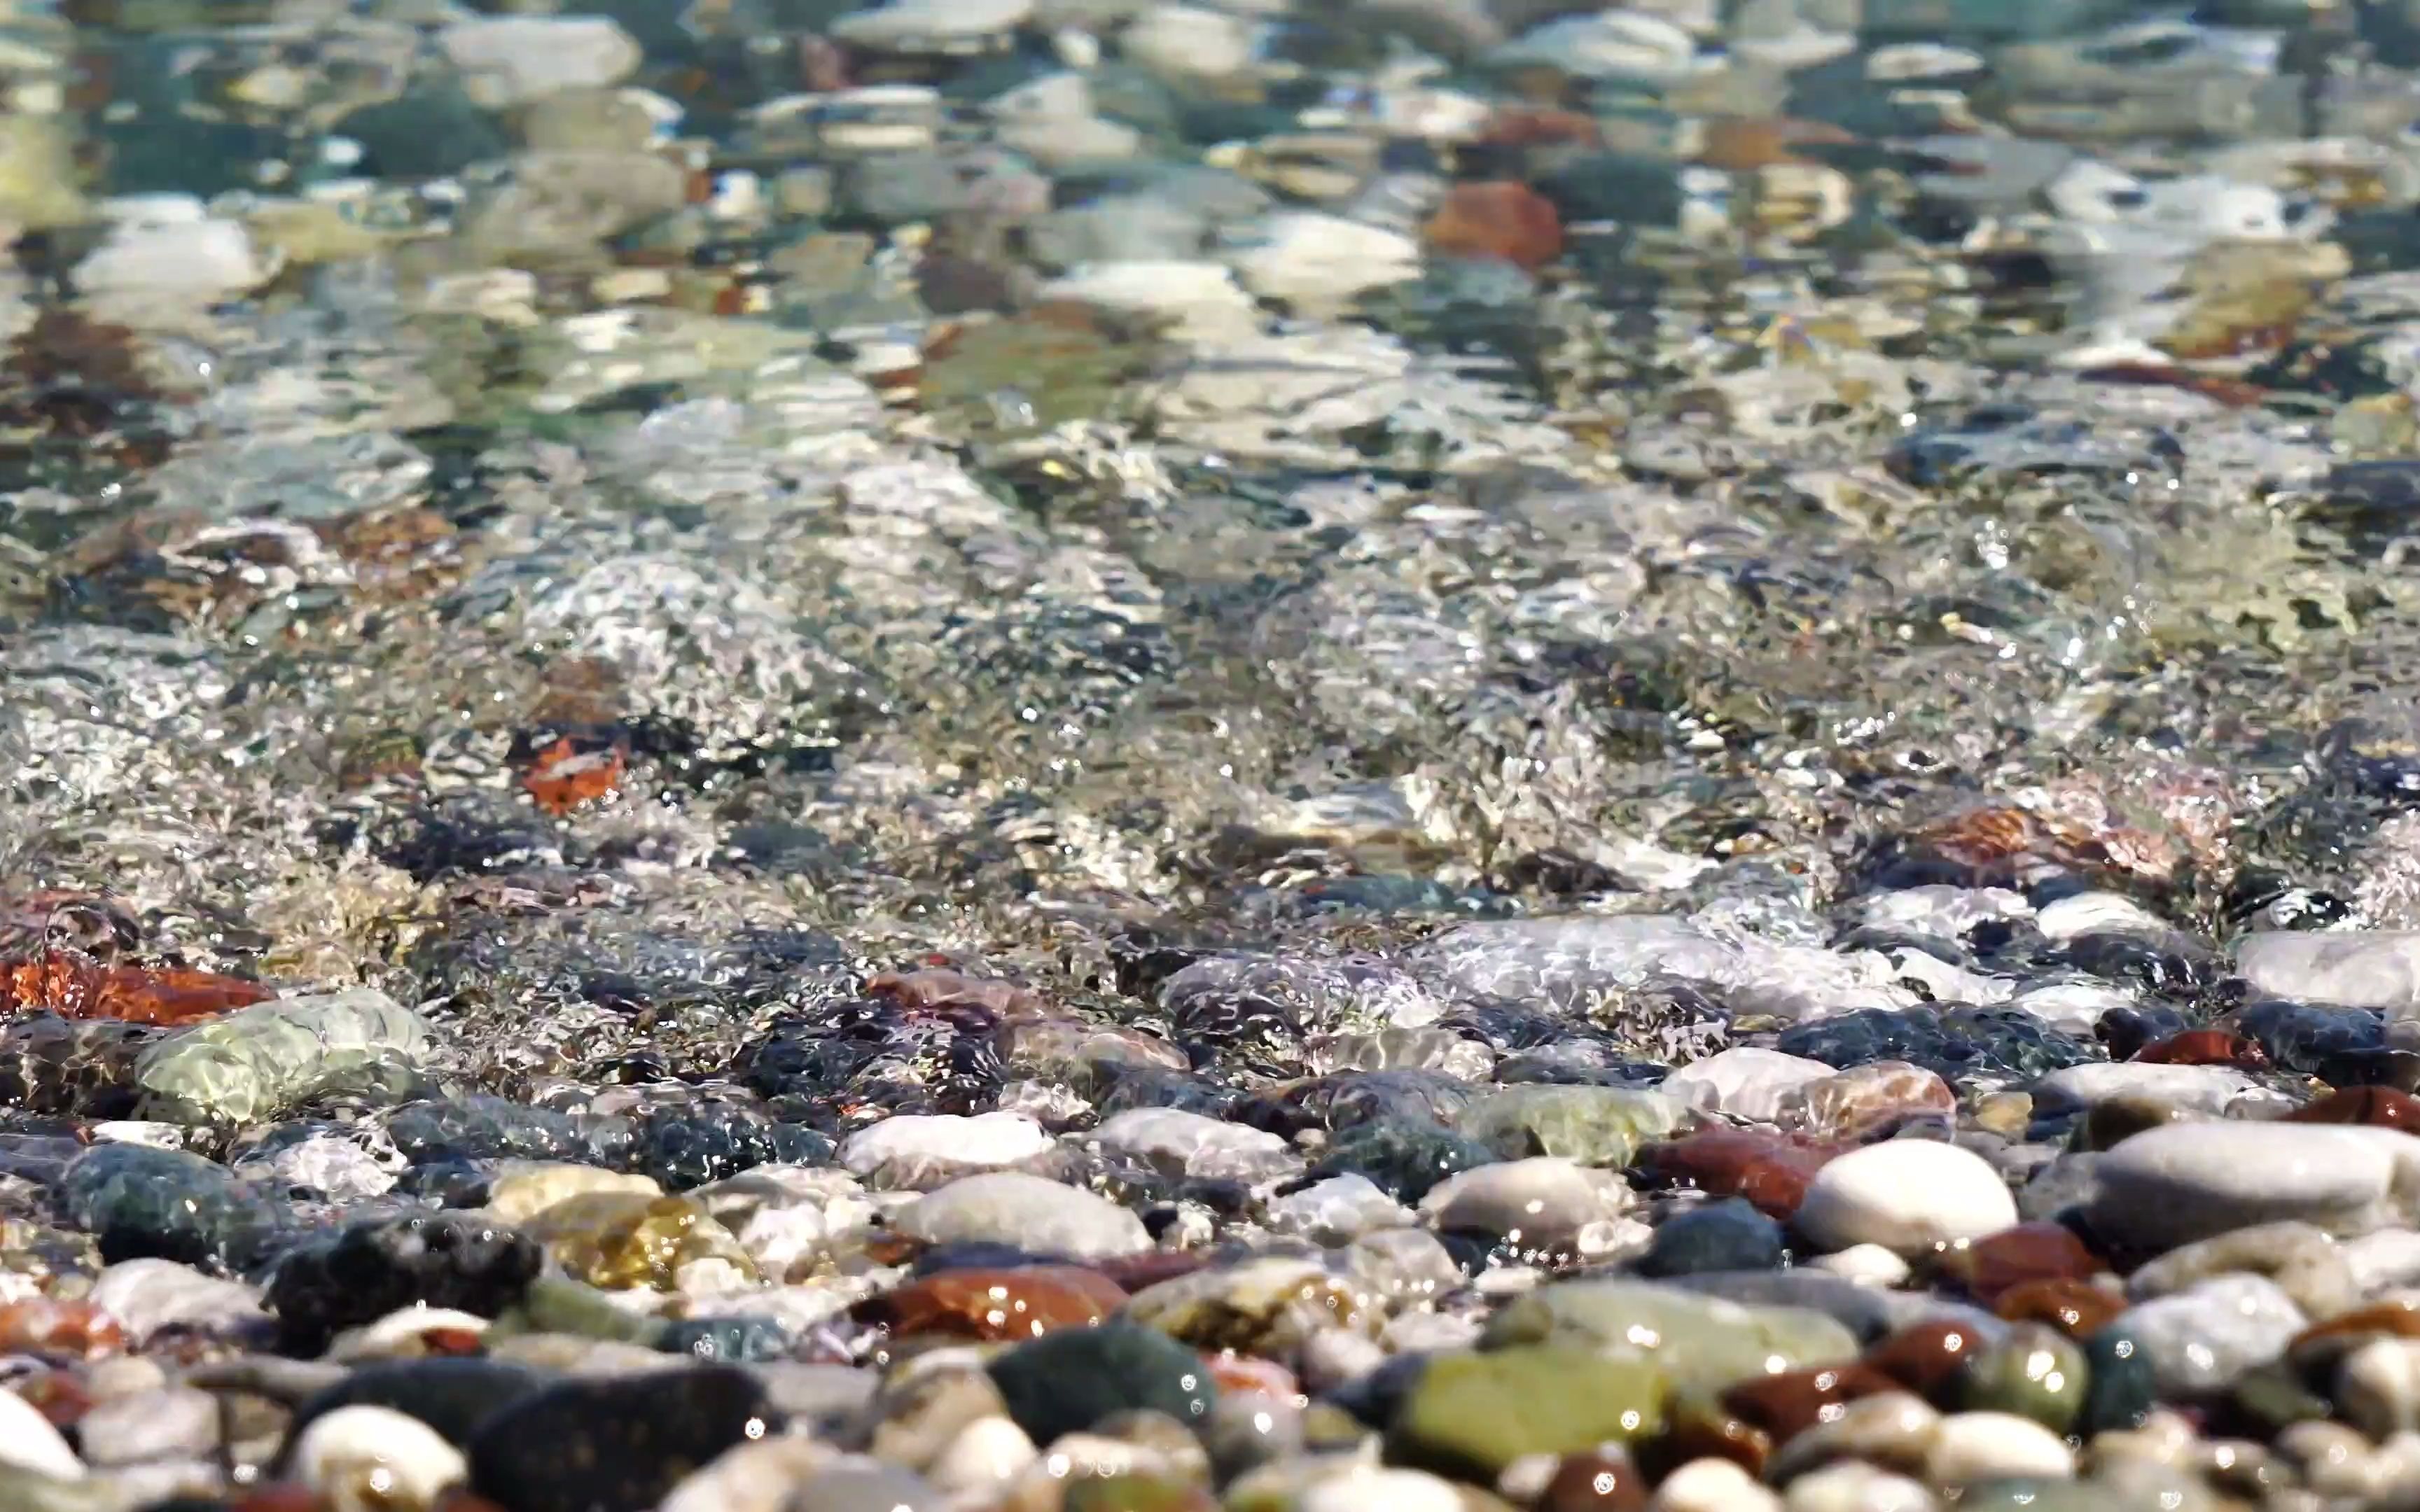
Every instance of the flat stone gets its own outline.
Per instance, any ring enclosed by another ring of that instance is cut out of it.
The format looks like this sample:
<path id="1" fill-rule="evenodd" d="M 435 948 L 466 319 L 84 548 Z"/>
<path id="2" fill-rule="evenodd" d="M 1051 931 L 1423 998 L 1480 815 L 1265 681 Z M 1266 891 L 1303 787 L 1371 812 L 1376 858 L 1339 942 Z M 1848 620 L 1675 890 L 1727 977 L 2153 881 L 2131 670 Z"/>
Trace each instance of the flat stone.
<path id="1" fill-rule="evenodd" d="M 2379 1442 L 2420 1427 L 2420 1340 L 2399 1337 L 2375 1338 L 2350 1350 L 2337 1365 L 2333 1394 L 2347 1420 Z"/>
<path id="2" fill-rule="evenodd" d="M 1940 1420 L 1923 1465 L 1928 1481 L 1950 1487 L 2013 1477 L 2068 1478 L 2075 1473 L 2075 1454 L 2062 1436 L 2030 1419 L 2009 1413 L 1980 1412 L 1954 1413 Z"/>
<path id="3" fill-rule="evenodd" d="M 726 1450 L 778 1430 L 782 1425 L 754 1379 L 735 1366 L 705 1365 L 644 1374 L 560 1381 L 496 1412 L 473 1433 L 468 1448 L 471 1490 L 516 1512 L 594 1512 L 597 1507 L 639 1509 L 655 1505 L 682 1479 Z"/>
<path id="4" fill-rule="evenodd" d="M 1455 1119 L 1456 1132 L 1487 1145 L 1507 1161 L 1537 1156 L 1562 1157 L 1587 1165 L 1615 1167 L 1629 1165 L 1646 1142 L 1669 1134 L 1685 1121 L 1688 1107 L 1679 1098 L 1643 1088 L 1556 1085 L 1512 1086 L 1476 1100 Z"/>
<path id="5" fill-rule="evenodd" d="M 1936 1072 L 1903 1061 L 1891 1060 L 1847 1068 L 1828 1077 L 1800 1085 L 1784 1099 L 1782 1122 L 1822 1137 L 1839 1138 L 1862 1135 L 1895 1119 L 1915 1116 L 1930 1116 L 1946 1120 L 1955 1115 L 1958 1099 L 1947 1081 Z"/>
<path id="6" fill-rule="evenodd" d="M 1268 1201 L 1266 1208 L 1270 1228 L 1277 1233 L 1301 1236 L 1326 1245 L 1343 1245 L 1376 1230 L 1407 1227 L 1417 1221 L 1417 1215 L 1362 1175 L 1348 1174 L 1325 1179 Z"/>
<path id="7" fill-rule="evenodd" d="M 1771 1122 L 1778 1119 L 1789 1093 L 1800 1086 L 1833 1076 L 1837 1069 L 1824 1062 L 1756 1046 L 1733 1046 L 1677 1070 L 1658 1088 L 1682 1099 L 1691 1106 L 1748 1120 Z"/>
<path id="8" fill-rule="evenodd" d="M 443 1491 L 468 1478 L 468 1462 L 458 1449 L 422 1422 L 402 1413 L 370 1404 L 340 1408 L 316 1418 L 298 1439 L 290 1458 L 290 1470 L 302 1483 L 340 1504 L 379 1504 L 366 1494 L 375 1488 L 377 1499 L 405 1505 L 435 1505 Z"/>
<path id="9" fill-rule="evenodd" d="M 180 1123 L 244 1123 L 266 1119 L 302 1101 L 349 1091 L 366 1092 L 408 1087 L 432 1051 L 436 1039 L 427 1020 L 374 989 L 354 988 L 343 992 L 274 999 L 239 1010 L 148 1047 L 137 1061 L 135 1076 L 146 1116 Z"/>
<path id="10" fill-rule="evenodd" d="M 1122 1111 L 1102 1121 L 1088 1136 L 1106 1151 L 1150 1165 L 1167 1175 L 1182 1179 L 1265 1182 L 1298 1173 L 1304 1165 L 1286 1138 L 1265 1131 L 1175 1108 L 1138 1108 Z"/>
<path id="11" fill-rule="evenodd" d="M 0 1466 L 64 1480 L 83 1480 L 87 1473 L 84 1463 L 38 1408 L 17 1392 L 0 1392 Z"/>
<path id="12" fill-rule="evenodd" d="M 2018 1224 L 1975 1241 L 1945 1258 L 1945 1266 L 1978 1299 L 1988 1304 L 2013 1286 L 2047 1279 L 2086 1281 L 2110 1268 L 2070 1227 L 2055 1222 L 2037 1221 Z"/>
<path id="13" fill-rule="evenodd" d="M 1578 1453 L 1606 1443 L 1630 1443 L 1652 1437 L 1662 1428 L 1667 1385 L 1659 1366 L 1639 1356 L 1621 1357 L 1570 1346 L 1540 1345 L 1440 1356 L 1428 1361 L 1395 1410 L 1386 1436 L 1389 1459 L 1486 1484 L 1512 1462 L 1528 1456 Z"/>
<path id="14" fill-rule="evenodd" d="M 570 1162 L 531 1161 L 505 1161 L 499 1164 L 488 1188 L 485 1210 L 504 1225 L 519 1224 L 560 1202 L 593 1192 L 612 1192 L 654 1196 L 661 1194 L 659 1183 L 645 1175 L 621 1173 Z"/>
<path id="15" fill-rule="evenodd" d="M 575 1279 L 609 1290 L 643 1288 L 667 1291 L 681 1289 L 687 1268 L 709 1262 L 727 1268 L 733 1280 L 755 1281 L 755 1264 L 733 1234 L 690 1197 L 597 1191 L 570 1198 L 539 1211 L 520 1227 L 521 1235 L 543 1248 L 550 1258 Z"/>
<path id="16" fill-rule="evenodd" d="M 974 1172 L 1012 1166 L 1037 1157 L 1053 1147 L 1054 1141 L 1034 1119 L 1020 1114 L 996 1112 L 969 1117 L 946 1115 L 898 1115 L 850 1134 L 839 1149 L 841 1164 L 851 1173 L 877 1189 L 920 1190 Z"/>
<path id="17" fill-rule="evenodd" d="M 1329 312 L 1366 291 L 1419 276 L 1419 245 L 1406 234 L 1326 213 L 1305 210 L 1279 210 L 1260 218 L 1227 260 L 1244 287 L 1257 296 L 1284 301 L 1308 314 Z"/>
<path id="18" fill-rule="evenodd" d="M 568 88 L 598 89 L 621 82 L 638 69 L 643 55 L 638 42 L 611 18 L 590 15 L 503 15 L 463 19 L 442 27 L 436 35 L 437 47 L 463 75 L 462 88 L 474 103 L 490 110 L 510 109 Z"/>
<path id="19" fill-rule="evenodd" d="M 1024 1173 L 998 1172 L 960 1178 L 911 1204 L 896 1217 L 895 1226 L 902 1234 L 932 1243 L 985 1242 L 1015 1245 L 1032 1253 L 1091 1259 L 1144 1253 L 1153 1247 L 1150 1236 L 1136 1214 L 1097 1195 Z"/>
<path id="20" fill-rule="evenodd" d="M 2238 1098 L 2259 1089 L 2260 1084 L 2245 1072 L 2226 1066 L 2125 1062 L 2095 1062 L 2066 1068 L 2039 1078 L 2031 1088 L 2038 1108 L 2047 1112 L 2070 1108 L 2091 1108 L 2119 1098 L 2145 1097 L 2189 1111 L 2213 1116 L 2224 1113 Z"/>
<path id="21" fill-rule="evenodd" d="M 1800 1307 L 1747 1305 L 1672 1286 L 1639 1281 L 1585 1279 L 1553 1283 L 1505 1304 L 1488 1322 L 1483 1337 L 1490 1348 L 1522 1344 L 1582 1344 L 1594 1348 L 1628 1348 L 1646 1351 L 1663 1364 L 1675 1387 L 1716 1391 L 1752 1375 L 1853 1360 L 1859 1354 L 1856 1336 L 1825 1314 Z"/>
<path id="22" fill-rule="evenodd" d="M 2177 1292 L 2215 1276 L 2237 1273 L 2262 1275 L 2277 1283 L 2304 1313 L 2322 1319 L 2354 1307 L 2361 1298 L 2359 1283 L 2335 1237 L 2307 1224 L 2288 1221 L 2250 1227 L 2183 1245 L 2135 1270 L 2128 1278 L 2128 1294 L 2142 1301 Z"/>
<path id="23" fill-rule="evenodd" d="M 2296 931 L 2261 933 L 2244 936 L 2236 947 L 2236 971 L 2263 995 L 2308 1002 L 2385 1010 L 2398 1017 L 2420 1009 L 2420 931 L 2355 931 L 2320 933 Z"/>
<path id="24" fill-rule="evenodd" d="M 894 0 L 891 4 L 841 15 L 830 24 L 830 35 L 841 41 L 873 50 L 908 53 L 957 51 L 967 44 L 1001 36 L 1026 22 L 1033 10 L 1033 0 Z"/>
<path id="25" fill-rule="evenodd" d="M 2405 1221 L 2420 1190 L 2420 1137 L 2377 1127 L 2218 1120 L 2170 1124 L 2131 1137 L 2102 1156 L 2093 1168 L 2097 1188 L 2085 1206 L 2092 1229 L 2118 1244 L 2156 1252 L 2257 1224 L 2301 1221 L 2342 1237 Z"/>

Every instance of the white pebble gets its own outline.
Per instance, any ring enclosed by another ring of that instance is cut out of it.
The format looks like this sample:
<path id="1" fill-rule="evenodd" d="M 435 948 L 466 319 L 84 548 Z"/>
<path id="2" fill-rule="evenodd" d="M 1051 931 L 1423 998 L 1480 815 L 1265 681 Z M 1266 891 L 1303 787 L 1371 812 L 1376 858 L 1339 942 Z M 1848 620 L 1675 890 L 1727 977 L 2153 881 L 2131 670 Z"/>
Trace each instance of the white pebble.
<path id="1" fill-rule="evenodd" d="M 1858 1460 L 1841 1460 L 1791 1480 L 1785 1498 L 1787 1512 L 1934 1512 L 1938 1503 L 1923 1484 Z"/>
<path id="2" fill-rule="evenodd" d="M 1798 1227 L 1823 1248 L 1834 1250 L 1872 1242 L 1907 1257 L 1926 1253 L 1943 1244 L 1979 1238 L 2014 1226 L 2019 1221 L 2014 1200 L 1998 1173 L 1983 1158 L 1962 1148 L 1932 1140 L 1895 1139 L 1852 1151 L 1826 1164 L 1811 1184 L 1794 1220 Z"/>
<path id="3" fill-rule="evenodd" d="M 0 1465 L 31 1472 L 57 1479 L 83 1479 L 86 1473 L 84 1465 L 60 1434 L 30 1402 L 14 1392 L 0 1390 Z"/>
<path id="4" fill-rule="evenodd" d="M 1003 1484 L 1026 1471 L 1039 1453 L 1026 1433 L 1006 1416 L 986 1415 L 965 1425 L 923 1471 L 926 1480 L 954 1498 L 981 1503 Z"/>
<path id="5" fill-rule="evenodd" d="M 2377 1339 L 2349 1353 L 2338 1365 L 2335 1395 L 2346 1416 L 2366 1433 L 2381 1440 L 2394 1433 L 2420 1428 L 2420 1340 L 2393 1337 Z"/>
<path id="6" fill-rule="evenodd" d="M 1951 1486 L 2001 1477 L 2028 1476 L 2064 1478 L 2074 1474 L 2074 1454 L 2065 1439 L 2033 1420 L 2011 1413 L 1980 1412 L 1951 1414 L 1942 1419 L 1935 1429 L 1924 1466 L 1929 1480 Z"/>
<path id="7" fill-rule="evenodd" d="M 1419 245 L 1405 233 L 1314 211 L 1288 210 L 1272 213 L 1259 222 L 1246 243 L 1230 255 L 1229 261 L 1243 285 L 1258 296 L 1288 301 L 1311 313 L 1347 301 L 1367 290 L 1418 277 L 1421 265 Z"/>
<path id="8" fill-rule="evenodd" d="M 1126 26 L 1117 37 L 1120 53 L 1130 61 L 1164 77 L 1220 78 L 1242 72 L 1252 61 L 1253 30 L 1244 19 L 1219 11 L 1184 5 L 1161 5 L 1146 12 Z"/>
<path id="9" fill-rule="evenodd" d="M 1782 1512 L 1782 1499 L 1728 1458 L 1704 1458 L 1683 1464 L 1665 1478 L 1649 1502 L 1650 1512 Z"/>
<path id="10" fill-rule="evenodd" d="M 954 1176 L 975 1170 L 1002 1168 L 1037 1156 L 1051 1147 L 1052 1141 L 1036 1121 L 1020 1114 L 987 1113 L 971 1117 L 946 1115 L 902 1115 L 884 1119 L 850 1135 L 840 1148 L 841 1164 L 853 1174 L 876 1185 L 920 1187 L 935 1175 Z"/>
<path id="11" fill-rule="evenodd" d="M 1415 1470 L 1385 1468 L 1365 1464 L 1316 1482 L 1295 1501 L 1295 1512 L 1456 1512 L 1465 1505 L 1464 1497 L 1451 1483 Z"/>
<path id="12" fill-rule="evenodd" d="M 332 1501 L 339 1512 L 382 1512 L 432 1506 L 441 1493 L 467 1477 L 467 1464 L 461 1453 L 428 1426 L 404 1413 L 376 1405 L 352 1405 L 335 1409 L 315 1419 L 296 1440 L 291 1463 L 298 1477 Z"/>
<path id="13" fill-rule="evenodd" d="M 1814 1258 L 1810 1267 L 1868 1286 L 1889 1288 L 1897 1286 L 1912 1275 L 1912 1268 L 1906 1259 L 1879 1244 L 1861 1243 Z"/>
<path id="14" fill-rule="evenodd" d="M 600 88 L 619 82 L 637 69 L 643 54 L 637 41 L 613 20 L 597 16 L 504 15 L 464 19 L 447 25 L 437 34 L 438 46 L 463 75 L 463 92 L 484 109 L 503 109 L 520 105 L 566 88 Z"/>

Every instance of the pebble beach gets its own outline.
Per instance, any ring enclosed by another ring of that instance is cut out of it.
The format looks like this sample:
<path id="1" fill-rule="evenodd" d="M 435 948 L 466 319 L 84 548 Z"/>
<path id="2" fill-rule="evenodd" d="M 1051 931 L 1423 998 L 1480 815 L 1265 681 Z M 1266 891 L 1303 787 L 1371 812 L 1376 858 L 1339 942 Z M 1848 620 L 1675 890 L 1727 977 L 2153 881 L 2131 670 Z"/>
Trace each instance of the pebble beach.
<path id="1" fill-rule="evenodd" d="M 2412 1512 L 2420 1507 L 2420 2 L 2374 0 L 0 0 L 0 1507 L 9 1512 Z"/>

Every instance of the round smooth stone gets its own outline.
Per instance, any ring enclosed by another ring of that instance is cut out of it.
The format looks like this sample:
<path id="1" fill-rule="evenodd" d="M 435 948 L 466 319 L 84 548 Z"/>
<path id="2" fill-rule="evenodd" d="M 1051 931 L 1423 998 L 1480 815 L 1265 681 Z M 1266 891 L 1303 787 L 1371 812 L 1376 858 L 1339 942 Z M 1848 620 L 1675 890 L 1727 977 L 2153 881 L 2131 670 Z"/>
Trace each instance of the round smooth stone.
<path id="1" fill-rule="evenodd" d="M 1793 1222 L 1802 1233 L 1827 1252 L 1872 1242 L 1901 1256 L 1920 1255 L 1947 1244 L 1978 1239 L 2015 1225 L 2020 1220 L 2014 1200 L 1998 1173 L 1983 1158 L 1962 1148 L 1931 1140 L 1898 1139 L 1851 1151 L 1826 1164 L 1809 1186 Z"/>
<path id="2" fill-rule="evenodd" d="M 392 1409 L 370 1405 L 340 1407 L 315 1419 L 297 1438 L 291 1458 L 293 1471 L 306 1485 L 342 1504 L 366 1502 L 373 1491 L 384 1499 L 368 1504 L 433 1505 L 442 1491 L 467 1479 L 468 1464 L 462 1453 L 427 1424 Z"/>
<path id="3" fill-rule="evenodd" d="M 2265 1223 L 2301 1221 L 2342 1237 L 2385 1227 L 2403 1214 L 2399 1194 L 2420 1193 L 2420 1139 L 2390 1130 L 2363 1126 L 2208 1120 L 2164 1125 L 2123 1141 L 2096 1163 L 2097 1190 L 2085 1206 L 2093 1232 L 2117 1244 L 2154 1253 Z"/>
<path id="4" fill-rule="evenodd" d="M 2012 1476 L 2069 1477 L 2074 1473 L 2074 1453 L 2062 1436 L 2032 1419 L 2004 1412 L 1976 1412 L 1947 1415 L 1937 1425 L 1925 1465 L 1928 1479 L 1937 1484 L 1957 1485 Z"/>

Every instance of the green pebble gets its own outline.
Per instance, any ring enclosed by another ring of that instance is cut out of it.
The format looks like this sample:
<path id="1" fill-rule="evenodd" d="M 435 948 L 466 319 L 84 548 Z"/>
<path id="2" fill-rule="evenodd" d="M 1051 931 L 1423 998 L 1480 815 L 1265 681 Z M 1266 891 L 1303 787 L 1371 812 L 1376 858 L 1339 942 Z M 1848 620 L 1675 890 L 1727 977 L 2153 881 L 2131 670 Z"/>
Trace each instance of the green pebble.
<path id="1" fill-rule="evenodd" d="M 1393 1461 L 1485 1484 L 1515 1460 L 1532 1455 L 1576 1453 L 1608 1442 L 1633 1443 L 1661 1432 L 1668 1389 L 1663 1369 L 1643 1355 L 1608 1353 L 1565 1345 L 1538 1345 L 1478 1353 L 1444 1355 L 1429 1363 L 1396 1409 L 1387 1438 L 1387 1457 Z"/>
<path id="2" fill-rule="evenodd" d="M 2089 1369 L 2083 1350 L 2058 1331 L 2042 1324 L 2019 1324 L 1998 1344 L 1985 1350 L 1967 1366 L 1959 1383 L 1958 1401 L 1961 1410 L 2000 1412 L 2029 1418 L 2061 1433 L 2070 1431 L 2083 1412 L 2088 1394 Z"/>

